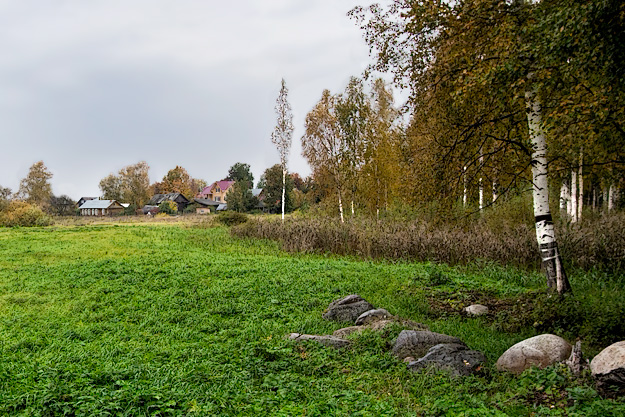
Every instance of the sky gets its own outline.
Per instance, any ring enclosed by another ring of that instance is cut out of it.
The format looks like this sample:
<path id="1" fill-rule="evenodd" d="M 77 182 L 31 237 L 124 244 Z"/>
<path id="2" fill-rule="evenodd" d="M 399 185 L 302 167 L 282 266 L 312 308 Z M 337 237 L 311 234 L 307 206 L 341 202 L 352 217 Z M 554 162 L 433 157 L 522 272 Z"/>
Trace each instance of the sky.
<path id="1" fill-rule="evenodd" d="M 319 100 L 324 89 L 339 94 L 352 76 L 360 76 L 371 61 L 362 31 L 345 14 L 356 5 L 369 5 L 369 0 L 241 0 L 230 2 L 207 0 L 0 0 L 0 185 L 16 191 L 31 165 L 41 159 L 52 173 L 52 187 L 54 195 L 67 195 L 76 200 L 83 196 L 100 196 L 99 180 L 123 167 L 144 160 L 150 165 L 150 182 L 160 181 L 167 171 L 180 164 L 193 177 L 211 182 L 222 179 L 235 162 L 250 164 L 256 182 L 265 169 L 280 161 L 270 137 L 276 122 L 275 104 L 283 77 L 289 90 L 288 98 L 293 110 L 295 130 L 288 169 L 306 177 L 311 171 L 301 153 L 300 139 L 303 134 L 305 116 Z"/>

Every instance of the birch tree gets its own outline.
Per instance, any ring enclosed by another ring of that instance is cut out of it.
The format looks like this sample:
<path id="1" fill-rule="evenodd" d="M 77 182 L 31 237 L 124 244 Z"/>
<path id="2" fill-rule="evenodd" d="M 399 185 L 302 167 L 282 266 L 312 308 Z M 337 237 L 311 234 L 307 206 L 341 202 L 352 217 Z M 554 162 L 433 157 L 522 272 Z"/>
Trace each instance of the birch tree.
<path id="1" fill-rule="evenodd" d="M 314 171 L 321 171 L 328 170 L 332 177 L 337 198 L 340 221 L 344 222 L 343 200 L 344 176 L 342 169 L 344 165 L 344 150 L 341 138 L 338 118 L 336 114 L 335 99 L 328 90 L 324 90 L 320 100 L 306 116 L 305 125 L 305 133 L 301 139 L 303 155 L 311 166 Z"/>
<path id="2" fill-rule="evenodd" d="M 288 101 L 288 90 L 284 79 L 282 79 L 280 92 L 276 102 L 275 110 L 277 115 L 277 122 L 271 137 L 272 142 L 277 148 L 280 158 L 280 164 L 282 168 L 282 197 L 281 201 L 282 211 L 282 220 L 284 222 L 285 208 L 286 179 L 288 158 L 290 151 L 292 140 L 292 134 L 294 129 L 292 121 L 293 116 L 291 107 Z"/>
<path id="3" fill-rule="evenodd" d="M 561 294 L 571 291 L 559 255 L 549 207 L 547 159 L 547 142 L 541 116 L 539 89 L 543 86 L 542 79 L 546 76 L 539 63 L 530 36 L 537 36 L 537 27 L 544 30 L 533 18 L 534 8 L 521 1 L 470 0 L 453 2 L 426 2 L 406 0 L 397 0 L 386 10 L 376 5 L 367 10 L 357 7 L 351 13 L 358 18 L 371 46 L 377 53 L 377 69 L 391 69 L 397 83 L 411 87 L 413 105 L 434 99 L 453 118 L 452 109 L 463 108 L 466 120 L 457 122 L 457 137 L 450 137 L 451 149 L 477 149 L 468 162 L 478 166 L 477 177 L 482 175 L 485 142 L 493 140 L 520 150 L 525 154 L 527 163 L 531 165 L 537 240 L 546 274 L 548 286 Z M 504 127 L 506 121 L 513 120 L 518 124 L 523 113 L 519 105 L 523 97 L 527 111 L 525 136 L 517 129 L 514 135 L 496 135 L 498 125 Z M 521 164 L 515 175 L 524 171 Z M 496 36 L 491 32 L 494 25 L 497 29 Z"/>

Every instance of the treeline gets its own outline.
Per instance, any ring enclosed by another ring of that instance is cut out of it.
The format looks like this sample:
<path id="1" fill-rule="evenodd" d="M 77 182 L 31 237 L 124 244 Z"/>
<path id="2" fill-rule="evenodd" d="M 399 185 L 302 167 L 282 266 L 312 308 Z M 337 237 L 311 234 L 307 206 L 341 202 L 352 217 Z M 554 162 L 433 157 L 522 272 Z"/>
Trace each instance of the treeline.
<path id="1" fill-rule="evenodd" d="M 622 2 L 608 0 L 596 1 L 551 0 L 542 2 L 486 0 L 465 0 L 453 2 L 422 2 L 399 0 L 386 7 L 355 8 L 349 14 L 359 23 L 375 56 L 370 70 L 386 72 L 411 94 L 401 113 L 393 103 L 392 94 L 381 80 L 374 80 L 366 93 L 363 80 L 353 78 L 342 93 L 325 92 L 306 118 L 306 132 L 302 139 L 303 153 L 311 165 L 317 198 L 339 216 L 359 211 L 372 215 L 398 207 L 436 207 L 442 214 L 461 211 L 478 211 L 498 201 L 504 194 L 530 191 L 536 182 L 531 169 L 538 164 L 534 139 L 544 140 L 544 169 L 553 197 L 570 221 L 578 221 L 584 207 L 616 209 L 625 178 L 625 53 L 621 46 L 625 40 L 625 7 Z"/>

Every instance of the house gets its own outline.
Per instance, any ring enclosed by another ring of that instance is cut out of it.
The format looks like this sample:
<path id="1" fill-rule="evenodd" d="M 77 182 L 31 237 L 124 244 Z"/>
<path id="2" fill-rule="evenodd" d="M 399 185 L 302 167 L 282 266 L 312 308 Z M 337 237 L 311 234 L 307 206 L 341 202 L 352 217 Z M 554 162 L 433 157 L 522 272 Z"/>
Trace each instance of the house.
<path id="1" fill-rule="evenodd" d="M 257 203 L 256 208 L 263 211 L 263 212 L 267 210 L 267 208 L 265 204 L 264 203 L 265 195 L 262 188 L 253 188 L 252 191 L 252 196 L 256 198 L 258 202 Z"/>
<path id="2" fill-rule="evenodd" d="M 77 207 L 79 207 L 83 205 L 86 201 L 95 200 L 99 198 L 95 197 L 82 197 L 78 200 L 77 205 Z"/>
<path id="3" fill-rule="evenodd" d="M 211 210 L 215 212 L 216 208 L 220 205 L 220 203 L 213 200 L 207 199 L 195 198 L 194 201 L 198 206 L 197 205 L 196 212 L 198 214 L 207 214 L 211 212 Z"/>
<path id="4" fill-rule="evenodd" d="M 178 212 L 183 212 L 186 207 L 190 202 L 185 196 L 180 193 L 170 193 L 168 194 L 155 194 L 152 198 L 148 203 L 149 206 L 156 206 L 160 205 L 163 201 L 171 201 L 176 203 L 177 205 Z"/>
<path id="5" fill-rule="evenodd" d="M 116 215 L 123 214 L 124 208 L 120 203 L 115 200 L 95 200 L 88 200 L 82 204 L 79 208 L 81 215 L 86 216 L 97 216 Z"/>
<path id="6" fill-rule="evenodd" d="M 215 182 L 209 186 L 205 187 L 196 197 L 202 199 L 213 200 L 219 203 L 224 203 L 226 200 L 226 196 L 227 192 L 231 189 L 235 182 L 228 180 L 224 180 Z"/>

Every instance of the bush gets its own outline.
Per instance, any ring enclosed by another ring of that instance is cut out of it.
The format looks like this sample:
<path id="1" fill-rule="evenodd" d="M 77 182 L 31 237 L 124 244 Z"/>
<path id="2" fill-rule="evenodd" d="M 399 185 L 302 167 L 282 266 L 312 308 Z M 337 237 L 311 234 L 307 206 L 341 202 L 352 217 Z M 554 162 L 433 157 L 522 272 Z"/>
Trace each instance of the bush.
<path id="1" fill-rule="evenodd" d="M 171 215 L 177 214 L 178 210 L 177 204 L 176 203 L 172 201 L 166 200 L 161 203 L 158 207 L 159 209 L 159 213 L 163 213 Z"/>
<path id="2" fill-rule="evenodd" d="M 46 226 L 53 224 L 53 221 L 51 217 L 47 215 L 38 207 L 22 201 L 11 201 L 0 214 L 0 226 L 10 227 L 23 226 L 21 227 Z"/>
<path id="3" fill-rule="evenodd" d="M 248 222 L 248 217 L 246 214 L 232 211 L 227 211 L 220 213 L 217 217 L 218 222 L 227 226 L 232 226 L 242 224 Z"/>

